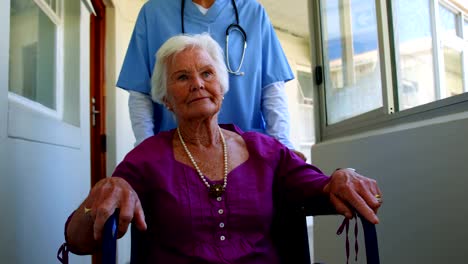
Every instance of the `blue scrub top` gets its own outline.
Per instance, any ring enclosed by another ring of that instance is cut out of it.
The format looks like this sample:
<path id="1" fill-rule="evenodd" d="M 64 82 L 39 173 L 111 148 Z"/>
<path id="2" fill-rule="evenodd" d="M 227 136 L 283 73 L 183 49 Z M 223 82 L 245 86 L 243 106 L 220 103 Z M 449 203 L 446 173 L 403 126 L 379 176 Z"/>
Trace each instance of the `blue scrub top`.
<path id="1" fill-rule="evenodd" d="M 280 81 L 289 81 L 294 77 L 274 30 L 264 9 L 256 0 L 237 0 L 240 26 L 244 29 L 247 35 L 247 46 L 244 62 L 241 69 L 245 74 L 241 76 L 230 74 L 229 81 L 230 88 L 224 99 L 222 107 L 218 117 L 220 123 L 234 123 L 245 131 L 252 131 L 265 132 L 265 123 L 261 111 L 261 102 L 262 88 L 270 84 Z M 159 48 L 168 38 L 181 33 L 181 2 L 177 0 L 149 0 L 141 9 L 134 29 L 117 84 L 120 88 L 150 94 L 151 88 L 151 77 L 155 62 L 155 55 Z M 207 32 L 216 40 L 225 52 L 226 30 L 229 25 L 236 22 L 235 13 L 231 0 L 216 0 L 204 16 L 191 0 L 185 0 L 184 23 L 186 33 L 191 34 Z M 165 131 L 175 128 L 176 124 L 172 113 L 167 110 L 161 105 L 154 103 L 154 132 Z M 243 48 L 243 39 L 240 33 L 236 31 L 231 31 L 229 37 L 229 56 L 231 68 L 237 69 L 240 61 Z"/>

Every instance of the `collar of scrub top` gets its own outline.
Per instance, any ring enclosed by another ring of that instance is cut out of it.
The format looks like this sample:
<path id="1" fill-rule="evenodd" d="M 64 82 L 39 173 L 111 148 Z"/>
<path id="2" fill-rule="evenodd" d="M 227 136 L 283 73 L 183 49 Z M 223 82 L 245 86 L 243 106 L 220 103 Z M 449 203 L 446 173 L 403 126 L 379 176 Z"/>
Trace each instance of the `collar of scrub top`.
<path id="1" fill-rule="evenodd" d="M 233 7 L 235 12 L 236 22 L 228 26 L 226 30 L 226 45 L 225 49 L 226 53 L 226 57 L 225 55 L 227 69 L 229 73 L 240 76 L 241 76 L 245 73 L 240 71 L 244 61 L 245 53 L 247 46 L 247 37 L 246 33 L 243 28 L 239 24 L 239 18 L 237 6 L 235 0 L 231 0 Z M 240 62 L 238 67 L 235 71 L 231 67 L 229 59 L 229 50 L 228 46 L 229 40 L 229 33 L 234 30 L 238 31 L 242 35 L 244 43 Z M 184 18 L 185 0 L 181 0 L 181 25 L 182 33 L 185 34 Z"/>

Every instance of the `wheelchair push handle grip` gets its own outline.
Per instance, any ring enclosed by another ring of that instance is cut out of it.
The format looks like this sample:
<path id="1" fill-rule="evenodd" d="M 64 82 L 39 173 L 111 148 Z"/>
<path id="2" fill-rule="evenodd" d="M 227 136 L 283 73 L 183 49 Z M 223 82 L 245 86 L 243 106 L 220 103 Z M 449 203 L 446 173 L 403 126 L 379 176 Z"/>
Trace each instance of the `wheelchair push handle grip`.
<path id="1" fill-rule="evenodd" d="M 104 226 L 102 240 L 102 264 L 116 264 L 116 244 L 118 232 L 118 221 L 119 211 L 117 208 L 114 213 L 108 218 Z"/>

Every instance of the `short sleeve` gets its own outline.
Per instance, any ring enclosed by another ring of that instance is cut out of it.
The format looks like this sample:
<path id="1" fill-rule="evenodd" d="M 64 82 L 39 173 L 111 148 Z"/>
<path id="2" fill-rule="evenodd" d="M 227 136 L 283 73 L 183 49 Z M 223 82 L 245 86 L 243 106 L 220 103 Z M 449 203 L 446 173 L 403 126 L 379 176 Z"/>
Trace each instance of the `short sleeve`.
<path id="1" fill-rule="evenodd" d="M 151 89 L 151 73 L 149 57 L 148 36 L 148 29 L 146 13 L 148 11 L 145 4 L 140 11 L 135 25 L 124 60 L 118 80 L 117 86 L 126 90 L 131 90 L 147 94 L 149 94 Z"/>

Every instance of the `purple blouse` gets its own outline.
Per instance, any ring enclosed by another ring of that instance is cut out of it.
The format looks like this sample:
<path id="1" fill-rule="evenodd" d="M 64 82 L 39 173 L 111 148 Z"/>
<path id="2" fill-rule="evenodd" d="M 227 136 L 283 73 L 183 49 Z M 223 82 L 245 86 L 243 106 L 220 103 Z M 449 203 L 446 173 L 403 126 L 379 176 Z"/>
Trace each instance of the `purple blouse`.
<path id="1" fill-rule="evenodd" d="M 169 263 L 174 264 L 197 263 L 216 263 L 269 264 L 280 263 L 271 238 L 271 228 L 274 209 L 273 197 L 279 192 L 290 201 L 300 201 L 305 198 L 322 193 L 322 189 L 329 182 L 329 177 L 325 175 L 317 168 L 304 162 L 290 150 L 273 138 L 254 132 L 244 132 L 234 125 L 225 125 L 221 127 L 235 132 L 242 136 L 248 149 L 249 158 L 229 173 L 226 190 L 221 197 L 213 198 L 208 195 L 208 189 L 201 180 L 195 169 L 175 160 L 172 143 L 175 130 L 160 133 L 146 140 L 130 152 L 115 170 L 114 175 L 124 178 L 136 191 L 142 203 L 148 228 L 144 235 L 144 243 L 147 249 L 140 253 L 139 259 L 144 259 L 143 263 Z"/>

